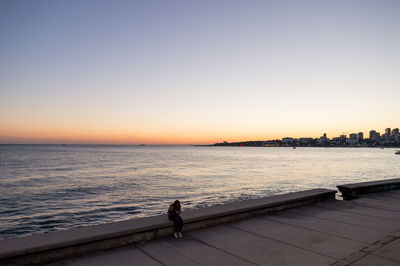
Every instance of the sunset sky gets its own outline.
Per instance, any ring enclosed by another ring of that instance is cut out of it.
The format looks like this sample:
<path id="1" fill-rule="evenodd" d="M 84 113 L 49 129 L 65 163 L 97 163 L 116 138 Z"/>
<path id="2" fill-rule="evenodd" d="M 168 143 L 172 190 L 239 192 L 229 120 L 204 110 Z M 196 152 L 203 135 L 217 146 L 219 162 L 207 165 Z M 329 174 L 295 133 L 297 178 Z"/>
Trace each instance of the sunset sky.
<path id="1" fill-rule="evenodd" d="M 40 1 L 0 0 L 0 143 L 179 144 L 205 144 L 226 141 L 261 140 L 289 137 L 318 137 L 326 132 L 330 138 L 342 133 L 367 132 L 372 129 L 383 132 L 386 127 L 400 127 L 400 1 L 350 1 L 285 1 L 229 0 L 197 1 L 137 1 L 61 0 Z"/>

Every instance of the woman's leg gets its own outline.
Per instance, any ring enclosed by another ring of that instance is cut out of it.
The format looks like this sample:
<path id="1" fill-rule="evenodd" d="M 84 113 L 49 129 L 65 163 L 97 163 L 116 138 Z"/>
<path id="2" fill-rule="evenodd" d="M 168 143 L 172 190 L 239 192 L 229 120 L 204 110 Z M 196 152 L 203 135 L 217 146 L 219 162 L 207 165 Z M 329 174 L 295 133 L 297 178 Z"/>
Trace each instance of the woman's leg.
<path id="1" fill-rule="evenodd" d="M 174 232 L 179 232 L 180 225 L 179 223 L 178 216 L 176 217 L 171 217 L 170 220 L 172 220 L 174 223 Z"/>
<path id="2" fill-rule="evenodd" d="M 183 222 L 182 218 L 178 215 L 177 217 L 178 223 L 178 229 L 177 227 L 178 231 L 176 232 L 181 232 L 183 227 Z"/>

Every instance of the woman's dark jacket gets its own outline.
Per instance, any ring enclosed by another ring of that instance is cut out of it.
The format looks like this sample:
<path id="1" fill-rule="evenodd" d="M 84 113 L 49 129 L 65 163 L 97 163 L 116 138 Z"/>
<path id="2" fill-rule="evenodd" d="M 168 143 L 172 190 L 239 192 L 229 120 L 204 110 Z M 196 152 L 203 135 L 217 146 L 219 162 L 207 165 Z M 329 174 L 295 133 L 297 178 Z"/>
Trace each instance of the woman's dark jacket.
<path id="1" fill-rule="evenodd" d="M 168 210 L 168 218 L 171 220 L 175 218 L 179 215 L 181 209 L 180 206 L 178 207 L 173 204 L 171 204 Z"/>

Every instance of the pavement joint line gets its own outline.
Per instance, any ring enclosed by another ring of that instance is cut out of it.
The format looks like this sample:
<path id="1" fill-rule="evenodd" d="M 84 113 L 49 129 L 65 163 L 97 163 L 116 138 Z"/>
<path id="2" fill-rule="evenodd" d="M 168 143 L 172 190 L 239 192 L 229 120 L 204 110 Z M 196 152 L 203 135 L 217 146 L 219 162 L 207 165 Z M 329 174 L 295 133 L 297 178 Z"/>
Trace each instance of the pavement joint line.
<path id="1" fill-rule="evenodd" d="M 339 260 L 330 265 L 335 266 L 339 266 L 350 265 L 371 254 L 376 255 L 378 255 L 373 252 L 375 252 L 393 241 L 397 239 L 398 238 L 389 235 L 382 239 L 370 245 L 368 245 L 358 250 Z"/>
<path id="2" fill-rule="evenodd" d="M 365 199 L 372 200 L 369 198 L 364 198 L 363 197 L 364 201 L 357 201 L 356 203 L 361 205 L 362 206 L 363 204 L 378 205 L 377 208 L 380 209 L 391 211 L 397 213 L 399 213 L 400 211 L 400 209 L 394 209 L 390 206 L 386 204 L 370 202 L 365 202 Z M 382 202 L 386 202 L 384 201 L 379 201 Z M 357 199 L 359 200 L 362 198 Z"/>
<path id="3" fill-rule="evenodd" d="M 400 211 L 395 210 L 391 209 L 384 207 L 386 208 L 382 208 L 382 206 L 376 206 L 372 207 L 371 205 L 375 205 L 372 203 L 360 202 L 356 202 L 357 205 L 364 207 L 375 209 L 381 210 L 388 211 L 395 213 L 399 213 Z"/>
<path id="4" fill-rule="evenodd" d="M 378 256 L 382 258 L 383 258 L 394 261 L 395 262 L 400 262 L 400 260 L 393 258 L 387 257 L 379 254 L 373 253 L 372 252 L 373 255 Z"/>
<path id="5" fill-rule="evenodd" d="M 308 252 L 314 253 L 318 255 L 319 255 L 333 259 L 339 259 L 335 257 L 334 257 L 324 254 L 311 250 L 299 246 L 293 245 L 295 244 L 288 243 L 284 241 L 275 239 L 267 236 L 263 235 L 250 231 L 240 228 L 233 226 L 235 225 L 230 225 L 228 226 L 241 231 L 242 231 L 264 238 L 268 239 L 285 244 L 286 245 L 290 246 L 307 251 Z"/>
<path id="6" fill-rule="evenodd" d="M 312 207 L 314 207 L 322 209 L 333 210 L 335 211 L 349 213 L 357 215 L 370 217 L 377 218 L 382 218 L 381 216 L 377 216 L 366 214 L 360 213 L 356 213 L 349 211 L 337 208 L 329 207 L 327 207 L 316 205 Z M 399 220 L 389 218 L 385 218 L 385 220 L 390 220 L 395 222 L 399 222 Z M 295 212 L 296 210 L 294 209 L 289 210 L 287 211 L 291 211 Z M 328 218 L 324 218 L 322 219 L 326 219 Z M 300 212 L 297 213 L 301 214 Z M 375 209 L 374 207 L 373 209 Z M 337 221 L 336 219 L 335 221 Z"/>
<path id="7" fill-rule="evenodd" d="M 353 238 L 345 237 L 344 236 L 332 233 L 309 228 L 304 226 L 296 225 L 289 223 L 281 221 L 278 222 L 288 225 L 291 225 L 297 227 L 309 230 L 321 233 L 333 236 L 348 240 L 354 241 L 359 243 L 368 245 L 370 243 L 362 241 Z M 270 221 L 275 221 L 275 222 L 277 221 L 273 219 L 269 219 L 266 217 L 262 216 L 261 219 L 264 219 Z"/>
<path id="8" fill-rule="evenodd" d="M 397 200 L 398 202 L 399 198 L 376 198 L 378 197 L 370 198 L 365 197 L 361 198 L 361 197 L 357 199 L 360 199 L 375 201 L 378 204 L 384 205 L 388 205 L 386 204 L 388 200 Z M 399 211 L 400 211 L 400 210 L 396 210 Z"/>
<path id="9" fill-rule="evenodd" d="M 307 216 L 324 220 L 337 222 L 340 223 L 344 224 L 357 226 L 360 227 L 364 227 L 364 228 L 377 230 L 382 232 L 386 232 L 386 233 L 390 232 L 390 231 L 378 229 L 376 228 L 364 225 L 357 224 L 346 222 L 341 221 L 330 218 L 324 218 L 313 215 L 307 215 L 300 213 L 302 212 L 297 212 L 292 210 L 288 210 L 287 212 L 291 212 L 297 214 L 305 216 Z"/>
<path id="10" fill-rule="evenodd" d="M 395 232 L 390 235 L 396 238 L 396 239 L 400 239 L 400 230 L 399 230 L 395 231 Z"/>
<path id="11" fill-rule="evenodd" d="M 380 216 L 376 216 L 367 214 L 363 214 L 355 212 L 350 211 L 346 209 L 342 209 L 338 208 L 322 206 L 315 206 L 317 207 L 326 209 L 331 210 L 341 211 L 344 212 L 354 214 L 362 215 L 370 217 L 379 218 L 383 218 Z M 400 220 L 400 219 L 386 218 L 384 219 L 386 220 L 390 220 L 395 222 L 399 222 Z M 377 208 L 372 208 L 363 206 L 363 207 L 372 209 L 376 209 Z M 380 208 L 379 210 L 381 210 Z"/>
<path id="12" fill-rule="evenodd" d="M 349 265 L 357 261 L 370 254 L 372 253 L 366 253 L 367 247 L 365 247 L 361 249 L 352 253 L 345 257 L 329 265 L 334 266 L 344 266 Z"/>
<path id="13" fill-rule="evenodd" d="M 208 246 L 212 248 L 216 249 L 224 253 L 228 254 L 237 258 L 241 260 L 254 265 L 258 265 L 258 264 L 247 259 L 241 257 L 235 254 L 228 251 L 222 249 L 206 242 L 196 238 L 194 236 L 190 235 L 185 235 L 188 237 L 193 240 Z"/>
<path id="14" fill-rule="evenodd" d="M 343 239 L 359 243 L 364 244 L 369 244 L 369 243 L 353 239 L 345 237 L 331 233 L 326 232 L 317 230 L 302 226 L 288 223 L 280 221 L 272 220 L 274 219 L 268 219 L 266 216 L 265 218 L 261 217 L 257 217 L 254 219 L 261 219 L 276 223 L 281 223 L 289 226 L 296 227 L 309 231 L 315 232 L 323 234 L 332 236 Z"/>
<path id="15" fill-rule="evenodd" d="M 168 244 L 168 241 L 167 243 L 164 239 L 164 241 L 160 241 L 162 245 L 166 246 L 174 250 L 185 257 L 199 265 L 202 265 L 202 263 L 201 263 L 195 259 L 187 255 L 183 252 L 172 245 Z"/>
<path id="16" fill-rule="evenodd" d="M 159 263 L 161 265 L 166 266 L 166 264 L 165 264 L 157 259 L 158 258 L 153 257 L 152 255 L 145 251 L 139 246 L 137 246 L 138 250 L 139 250 L 143 253 L 148 256 L 152 259 Z"/>

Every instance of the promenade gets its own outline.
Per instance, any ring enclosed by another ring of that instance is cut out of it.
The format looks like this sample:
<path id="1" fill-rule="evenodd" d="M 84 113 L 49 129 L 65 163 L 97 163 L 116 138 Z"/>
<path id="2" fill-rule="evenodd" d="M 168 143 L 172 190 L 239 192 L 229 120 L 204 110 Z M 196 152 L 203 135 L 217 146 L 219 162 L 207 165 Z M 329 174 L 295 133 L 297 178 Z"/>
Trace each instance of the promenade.
<path id="1" fill-rule="evenodd" d="M 176 239 L 171 236 L 173 229 L 172 223 L 163 215 L 98 225 L 10 239 L 0 241 L 0 265 L 125 265 L 313 265 L 400 265 L 400 178 L 337 186 L 348 201 L 335 199 L 336 190 L 316 189 L 304 191 L 186 211 L 182 213 L 185 224 L 183 238 Z"/>
<path id="2" fill-rule="evenodd" d="M 309 205 L 267 214 L 257 217 L 184 233 L 184 237 L 180 239 L 165 237 L 142 244 L 96 253 L 91 255 L 61 262 L 53 265 L 183 265 L 339 265 L 400 265 L 400 190 L 392 190 L 383 192 L 364 195 L 351 201 L 343 201 L 333 199 Z"/>

